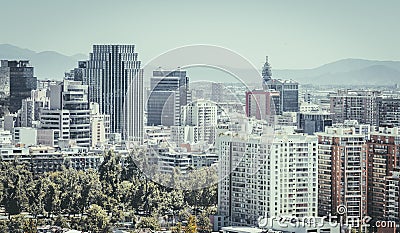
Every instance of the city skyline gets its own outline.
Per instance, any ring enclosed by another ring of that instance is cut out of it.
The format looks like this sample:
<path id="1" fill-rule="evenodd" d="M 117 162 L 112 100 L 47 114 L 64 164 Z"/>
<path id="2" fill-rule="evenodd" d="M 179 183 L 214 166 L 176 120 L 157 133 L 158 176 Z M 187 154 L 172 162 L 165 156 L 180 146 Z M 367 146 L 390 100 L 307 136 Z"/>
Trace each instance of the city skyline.
<path id="1" fill-rule="evenodd" d="M 1 3 L 2 34 L 0 47 L 0 232 L 30 232 L 193 233 L 393 233 L 400 230 L 400 57 L 397 50 L 400 32 L 395 22 L 400 22 L 400 2 L 393 0 L 380 2 L 359 0 L 328 2 L 314 0 L 280 1 L 187 1 L 89 0 L 85 1 L 17 0 Z"/>
<path id="2" fill-rule="evenodd" d="M 397 42 L 400 38 L 400 33 L 395 24 L 400 18 L 396 11 L 400 5 L 398 1 L 387 1 L 383 3 L 354 1 L 348 2 L 342 1 L 331 3 L 312 1 L 298 1 L 294 2 L 270 1 L 265 2 L 257 1 L 247 5 L 225 1 L 201 3 L 174 1 L 163 3 L 153 1 L 147 2 L 121 1 L 114 3 L 96 1 L 94 9 L 92 1 L 78 2 L 56 2 L 42 0 L 34 2 L 26 1 L 15 1 L 2 4 L 9 9 L 18 9 L 19 17 L 13 17 L 16 12 L 13 10 L 5 11 L 0 17 L 3 21 L 12 17 L 14 24 L 3 24 L 3 30 L 8 32 L 1 37 L 0 44 L 6 43 L 38 51 L 55 51 L 68 55 L 89 53 L 92 44 L 136 44 L 144 64 L 166 51 L 179 47 L 192 44 L 209 44 L 225 47 L 237 52 L 252 62 L 257 67 L 261 67 L 266 53 L 273 58 L 273 69 L 292 68 L 313 68 L 342 58 L 356 58 L 376 60 L 400 60 L 396 52 Z M 24 25 L 25 30 L 14 30 L 14 25 Z M 168 14 L 176 10 L 180 14 Z M 28 32 L 29 37 L 24 36 Z M 163 39 L 159 40 L 161 34 Z M 106 17 L 96 17 L 101 15 Z"/>

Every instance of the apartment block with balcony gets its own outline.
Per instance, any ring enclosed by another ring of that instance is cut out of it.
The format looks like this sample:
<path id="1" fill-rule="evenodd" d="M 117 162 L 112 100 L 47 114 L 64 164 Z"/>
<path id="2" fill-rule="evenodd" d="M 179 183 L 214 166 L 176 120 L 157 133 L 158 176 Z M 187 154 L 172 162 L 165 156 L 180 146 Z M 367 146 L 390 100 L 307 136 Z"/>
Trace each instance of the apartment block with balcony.
<path id="1" fill-rule="evenodd" d="M 399 128 L 390 128 L 380 127 L 370 134 L 370 139 L 367 143 L 368 149 L 368 215 L 373 218 L 374 221 L 382 220 L 386 220 L 390 213 L 385 210 L 387 178 L 392 175 L 394 171 L 400 167 L 400 135 Z"/>
<path id="2" fill-rule="evenodd" d="M 360 220 L 367 215 L 367 142 L 369 137 L 370 129 L 370 125 L 360 125 L 355 121 L 345 121 L 345 124 L 337 124 L 330 127 L 326 127 L 325 132 L 317 133 L 318 139 L 318 186 L 319 191 L 318 196 L 318 207 L 319 205 L 318 215 L 323 216 L 336 215 L 338 207 L 344 205 L 347 210 L 346 216 L 350 218 L 356 218 Z"/>
<path id="3" fill-rule="evenodd" d="M 317 162 L 317 137 L 300 134 L 275 133 L 249 134 L 228 131 L 217 136 L 217 153 L 219 157 L 218 173 L 220 181 L 218 187 L 218 216 L 225 216 L 224 222 L 230 225 L 243 226 L 256 226 L 259 217 L 295 216 L 296 217 L 317 216 L 318 177 Z"/>

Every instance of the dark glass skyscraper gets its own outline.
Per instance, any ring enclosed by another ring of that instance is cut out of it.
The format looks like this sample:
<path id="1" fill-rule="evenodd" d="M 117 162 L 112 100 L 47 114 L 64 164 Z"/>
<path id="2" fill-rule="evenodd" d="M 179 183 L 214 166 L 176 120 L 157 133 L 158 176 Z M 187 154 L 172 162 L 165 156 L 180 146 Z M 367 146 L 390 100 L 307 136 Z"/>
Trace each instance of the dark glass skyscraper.
<path id="1" fill-rule="evenodd" d="M 80 62 L 80 69 L 82 69 L 82 79 L 84 83 L 89 85 L 89 101 L 99 103 L 100 111 L 104 114 L 110 115 L 110 129 L 111 133 L 121 133 L 124 139 L 141 143 L 143 139 L 143 81 L 143 71 L 141 68 L 141 63 L 138 59 L 138 53 L 134 52 L 135 45 L 94 45 L 93 50 L 87 63 Z"/>
<path id="2" fill-rule="evenodd" d="M 151 79 L 151 91 L 148 99 L 147 106 L 148 115 L 147 120 L 147 125 L 151 126 L 158 125 L 171 126 L 180 124 L 180 115 L 181 107 L 190 102 L 189 85 L 189 79 L 186 75 L 186 71 L 153 71 L 153 76 Z"/>
<path id="3" fill-rule="evenodd" d="M 29 61 L 16 61 L 2 60 L 0 70 L 0 97 L 1 101 L 0 105 L 3 109 L 5 111 L 9 110 L 9 112 L 14 113 L 20 109 L 22 105 L 22 100 L 31 96 L 31 91 L 37 88 L 37 78 L 33 76 L 34 74 L 34 68 L 30 66 Z M 1 116 L 4 112 L 0 114 Z"/>
<path id="4" fill-rule="evenodd" d="M 278 112 L 298 112 L 299 110 L 298 93 L 298 83 L 292 80 L 272 79 L 266 83 L 269 89 L 279 91 L 280 95 L 280 103 L 281 111 Z"/>

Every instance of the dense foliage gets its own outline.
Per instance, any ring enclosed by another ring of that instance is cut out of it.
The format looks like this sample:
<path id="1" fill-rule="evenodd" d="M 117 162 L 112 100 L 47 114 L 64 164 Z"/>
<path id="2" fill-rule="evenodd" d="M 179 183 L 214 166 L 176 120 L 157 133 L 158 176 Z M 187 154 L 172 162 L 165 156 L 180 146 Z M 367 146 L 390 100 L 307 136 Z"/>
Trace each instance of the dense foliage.
<path id="1" fill-rule="evenodd" d="M 81 171 L 66 168 L 60 171 L 35 175 L 28 164 L 1 162 L 0 167 L 0 202 L 8 217 L 7 221 L 0 221 L 0 230 L 5 229 L 14 232 L 31 232 L 28 230 L 42 224 L 49 224 L 81 230 L 91 230 L 97 232 L 108 232 L 111 227 L 123 222 L 131 222 L 139 228 L 159 229 L 161 220 L 171 218 L 173 223 L 185 221 L 191 224 L 191 230 L 199 226 L 204 230 L 209 231 L 209 223 L 208 216 L 215 208 L 217 199 L 216 175 L 206 170 L 193 173 L 195 181 L 186 182 L 181 180 L 176 172 L 172 175 L 158 175 L 150 180 L 136 165 L 134 155 L 121 164 L 121 158 L 111 152 L 107 152 L 98 171 L 91 170 Z M 175 183 L 173 188 L 161 185 L 153 179 Z M 192 214 L 197 215 L 200 222 L 196 225 L 193 221 Z M 167 224 L 172 221 L 166 221 L 166 227 L 174 227 Z M 211 180 L 213 185 L 205 187 Z M 32 218 L 27 218 L 28 213 Z"/>

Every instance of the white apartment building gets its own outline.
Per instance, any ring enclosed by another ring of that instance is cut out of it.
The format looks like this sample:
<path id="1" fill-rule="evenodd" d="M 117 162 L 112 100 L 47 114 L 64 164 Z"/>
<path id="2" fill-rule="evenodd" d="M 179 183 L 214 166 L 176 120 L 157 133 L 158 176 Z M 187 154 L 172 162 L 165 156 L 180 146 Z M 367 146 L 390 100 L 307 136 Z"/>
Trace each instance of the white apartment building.
<path id="1" fill-rule="evenodd" d="M 91 143 L 91 147 L 94 148 L 99 148 L 104 147 L 108 140 L 108 137 L 110 133 L 110 116 L 105 114 L 100 114 L 99 104 L 91 101 L 90 106 L 90 125 Z"/>
<path id="2" fill-rule="evenodd" d="M 40 115 L 40 128 L 38 131 L 38 144 L 46 145 L 50 146 L 54 146 L 58 145 L 58 140 L 61 139 L 66 140 L 70 139 L 70 125 L 69 110 L 55 110 L 43 109 Z M 51 129 L 53 133 L 49 134 Z"/>
<path id="3" fill-rule="evenodd" d="M 385 190 L 384 194 L 385 198 L 384 211 L 384 216 L 386 220 L 399 222 L 400 220 L 400 202 L 399 204 L 400 196 L 400 170 L 395 170 L 397 171 L 393 171 L 391 175 L 385 177 Z"/>
<path id="4" fill-rule="evenodd" d="M 40 116 L 40 128 L 45 129 L 51 129 L 60 131 L 59 138 L 63 140 L 74 140 L 78 146 L 90 147 L 90 114 L 88 98 L 88 85 L 83 85 L 78 81 L 65 80 L 57 85 L 50 85 L 50 104 L 49 109 L 42 109 Z"/>
<path id="5" fill-rule="evenodd" d="M 317 153 L 317 137 L 298 134 L 278 133 L 264 133 L 260 135 L 232 132 L 228 131 L 217 136 L 216 145 L 219 157 L 218 174 L 220 181 L 218 185 L 218 215 L 225 216 L 224 222 L 229 225 L 246 226 L 257 226 L 258 217 L 294 216 L 298 217 L 317 216 L 318 182 Z"/>
<path id="6" fill-rule="evenodd" d="M 215 133 L 217 125 L 217 105 L 213 102 L 205 100 L 198 100 L 187 105 L 182 107 L 181 116 L 181 122 L 180 126 L 171 126 L 171 140 L 178 144 L 187 143 L 195 143 L 204 142 L 209 144 L 213 144 L 215 140 Z"/>
<path id="7" fill-rule="evenodd" d="M 77 147 L 73 147 L 62 150 L 53 147 L 47 146 L 18 147 L 10 145 L 2 145 L 0 148 L 0 159 L 3 161 L 29 162 L 34 173 L 40 173 L 60 170 L 64 166 L 68 168 L 72 168 L 77 170 L 98 169 L 104 159 L 101 151 L 97 153 L 92 152 L 88 152 L 87 148 Z"/>

